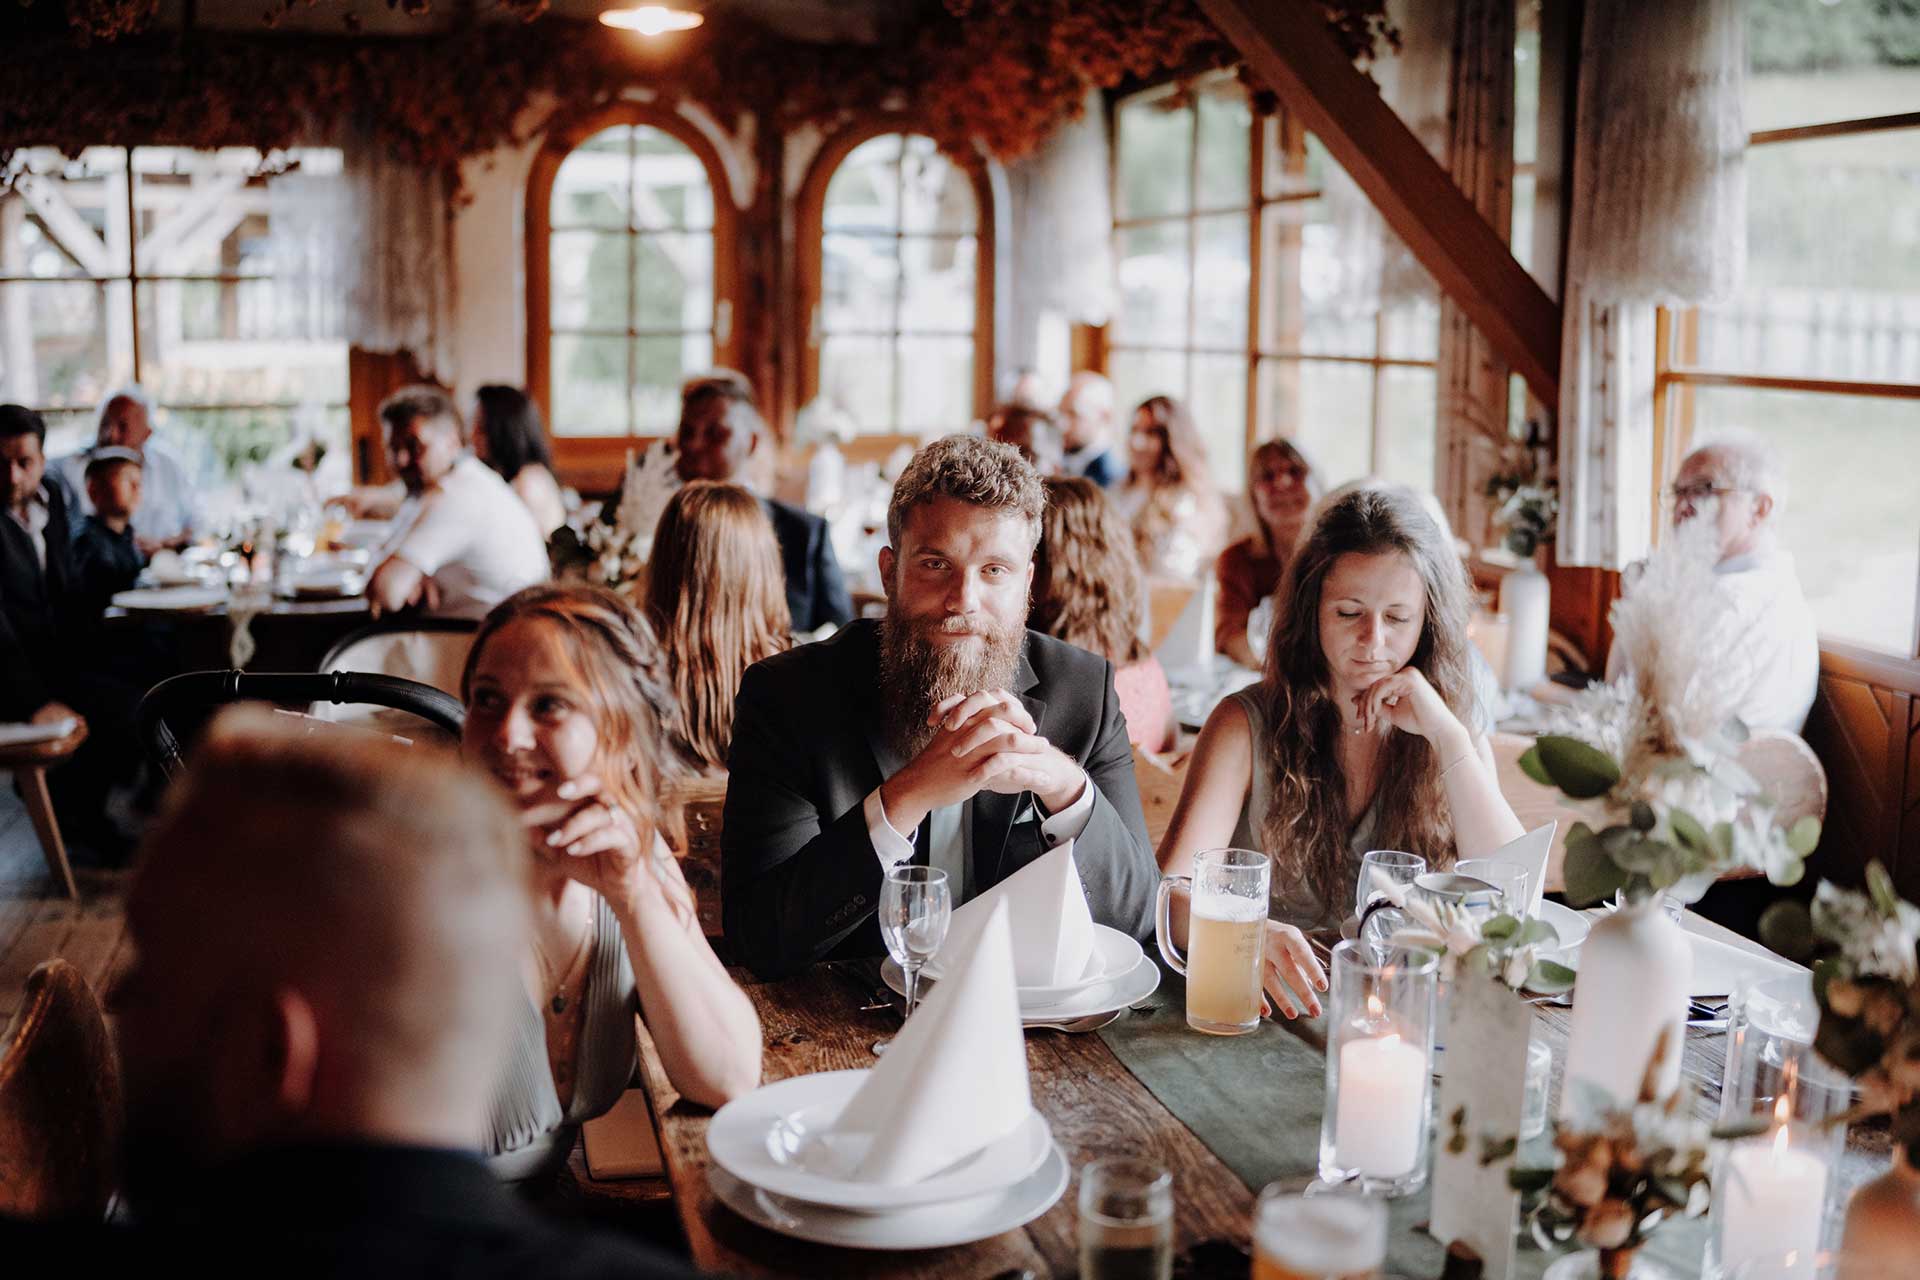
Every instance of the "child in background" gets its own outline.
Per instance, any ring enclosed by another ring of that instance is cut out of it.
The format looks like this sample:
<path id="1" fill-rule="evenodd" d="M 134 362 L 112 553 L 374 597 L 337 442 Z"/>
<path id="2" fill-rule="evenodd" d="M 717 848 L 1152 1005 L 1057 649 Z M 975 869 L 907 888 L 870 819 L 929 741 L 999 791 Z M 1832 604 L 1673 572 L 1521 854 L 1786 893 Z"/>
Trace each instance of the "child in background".
<path id="1" fill-rule="evenodd" d="M 85 465 L 84 478 L 93 514 L 83 518 L 74 531 L 74 558 L 80 590 L 95 614 L 106 607 L 113 594 L 131 588 L 149 560 L 137 545 L 130 523 L 142 497 L 143 461 L 138 451 L 120 447 L 104 447 L 94 450 Z"/>

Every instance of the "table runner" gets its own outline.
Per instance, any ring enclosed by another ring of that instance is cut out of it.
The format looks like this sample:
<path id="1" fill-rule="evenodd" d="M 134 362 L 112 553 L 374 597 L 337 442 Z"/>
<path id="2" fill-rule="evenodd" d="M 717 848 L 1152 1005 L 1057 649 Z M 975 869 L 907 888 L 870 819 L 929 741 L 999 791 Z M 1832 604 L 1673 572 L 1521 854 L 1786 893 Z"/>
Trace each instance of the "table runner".
<path id="1" fill-rule="evenodd" d="M 1185 982 L 1163 968 L 1163 981 L 1151 1000 L 1098 1033 L 1114 1054 L 1150 1092 L 1253 1191 L 1277 1179 L 1305 1186 L 1316 1175 L 1325 1083 L 1320 1024 L 1316 1019 L 1295 1030 L 1267 1020 L 1252 1034 L 1236 1037 L 1207 1036 L 1187 1028 L 1184 1016 Z M 1425 1280 L 1441 1274 L 1444 1248 L 1417 1227 L 1428 1220 L 1428 1194 L 1424 1192 L 1390 1202 L 1388 1273 Z M 1673 1221 L 1662 1227 L 1644 1253 L 1679 1277 L 1699 1275 L 1706 1238 L 1705 1219 Z M 1536 1280 L 1555 1256 L 1536 1249 L 1524 1236 L 1513 1275 L 1525 1280 Z"/>

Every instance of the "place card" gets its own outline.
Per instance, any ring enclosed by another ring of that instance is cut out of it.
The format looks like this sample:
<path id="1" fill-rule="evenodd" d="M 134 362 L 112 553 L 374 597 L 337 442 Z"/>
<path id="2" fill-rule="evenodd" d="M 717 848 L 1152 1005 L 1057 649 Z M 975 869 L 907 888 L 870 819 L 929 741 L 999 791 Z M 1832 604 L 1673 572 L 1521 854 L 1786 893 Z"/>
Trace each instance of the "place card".
<path id="1" fill-rule="evenodd" d="M 1511 990 L 1485 974 L 1463 969 L 1448 990 L 1442 1079 L 1438 1101 L 1430 1232 L 1444 1244 L 1463 1242 L 1485 1261 L 1484 1280 L 1508 1280 L 1514 1266 L 1519 1196 L 1508 1184 L 1521 1130 L 1529 1039 L 1533 1023 L 1533 1011 Z"/>

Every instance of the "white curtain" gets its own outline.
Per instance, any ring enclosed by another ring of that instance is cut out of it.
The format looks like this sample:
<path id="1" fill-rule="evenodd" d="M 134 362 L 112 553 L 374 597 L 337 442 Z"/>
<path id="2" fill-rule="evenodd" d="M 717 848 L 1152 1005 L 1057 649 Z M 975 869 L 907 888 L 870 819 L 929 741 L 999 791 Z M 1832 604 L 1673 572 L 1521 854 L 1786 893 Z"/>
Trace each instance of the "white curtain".
<path id="1" fill-rule="evenodd" d="M 1563 564 L 1620 568 L 1644 554 L 1651 529 L 1653 310 L 1656 305 L 1687 305 L 1722 296 L 1737 288 L 1745 259 L 1744 11 L 1740 0 L 1595 0 L 1584 14 L 1562 359 L 1559 436 L 1561 503 L 1556 559 Z"/>
<path id="2" fill-rule="evenodd" d="M 1012 327 L 1006 349 L 1015 367 L 1034 367 L 1038 348 L 1037 320 L 1044 311 L 1058 314 L 1070 322 L 1098 325 L 1106 323 L 1115 307 L 1117 293 L 1111 242 L 1110 163 L 1100 94 L 1090 92 L 1080 118 L 1057 129 L 1036 151 L 1006 170 L 1011 201 L 1011 245 L 1002 250 L 1011 254 L 1009 321 Z"/>

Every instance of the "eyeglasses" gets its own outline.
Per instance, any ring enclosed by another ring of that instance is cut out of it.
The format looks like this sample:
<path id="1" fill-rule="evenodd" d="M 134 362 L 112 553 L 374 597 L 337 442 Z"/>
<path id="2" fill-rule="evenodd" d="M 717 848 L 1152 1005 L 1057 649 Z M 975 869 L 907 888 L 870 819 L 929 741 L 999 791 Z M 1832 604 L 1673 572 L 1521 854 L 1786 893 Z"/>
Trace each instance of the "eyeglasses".
<path id="1" fill-rule="evenodd" d="M 1714 498 L 1745 491 L 1742 487 L 1718 485 L 1705 481 L 1701 481 L 1685 485 L 1675 485 L 1666 490 L 1665 496 L 1670 503 L 1674 504 L 1702 502 L 1709 498 Z"/>

